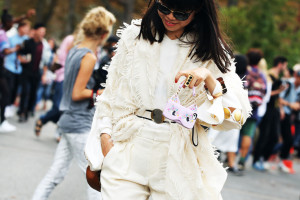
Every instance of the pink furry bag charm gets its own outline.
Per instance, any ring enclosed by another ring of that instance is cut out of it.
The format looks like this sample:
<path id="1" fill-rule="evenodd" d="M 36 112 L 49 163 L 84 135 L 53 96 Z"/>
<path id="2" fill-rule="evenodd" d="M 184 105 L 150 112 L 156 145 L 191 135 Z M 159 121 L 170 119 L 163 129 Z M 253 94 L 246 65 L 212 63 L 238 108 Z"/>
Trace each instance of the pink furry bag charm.
<path id="1" fill-rule="evenodd" d="M 172 96 L 169 100 L 163 112 L 163 115 L 170 120 L 171 120 L 185 127 L 186 128 L 191 129 L 193 128 L 197 118 L 197 107 L 196 102 L 192 105 L 188 107 L 185 107 L 180 104 L 180 100 L 178 95 L 183 86 L 184 83 L 181 83 L 177 92 L 177 93 Z M 193 88 L 193 95 L 195 98 L 195 88 Z"/>

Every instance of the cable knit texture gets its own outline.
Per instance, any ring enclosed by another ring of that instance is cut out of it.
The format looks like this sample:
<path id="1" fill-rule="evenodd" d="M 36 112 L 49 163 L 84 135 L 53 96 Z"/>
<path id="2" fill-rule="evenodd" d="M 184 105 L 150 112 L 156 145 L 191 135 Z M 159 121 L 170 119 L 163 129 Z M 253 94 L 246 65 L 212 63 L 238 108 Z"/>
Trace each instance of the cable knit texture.
<path id="1" fill-rule="evenodd" d="M 98 97 L 97 108 L 95 113 L 92 127 L 85 151 L 86 156 L 92 169 L 97 170 L 101 169 L 103 158 L 101 151 L 100 140 L 101 131 L 98 127 L 97 122 L 105 117 L 110 117 L 112 126 L 112 139 L 116 142 L 125 143 L 138 133 L 141 128 L 144 124 L 144 120 L 136 117 L 135 113 L 141 110 L 151 109 L 155 109 L 154 100 L 155 82 L 157 79 L 159 71 L 159 57 L 160 43 L 151 44 L 145 40 L 137 38 L 140 30 L 140 20 L 133 20 L 131 24 L 117 32 L 121 38 L 118 44 L 117 52 L 108 70 L 108 77 L 104 93 Z M 220 193 L 226 179 L 227 174 L 221 163 L 216 159 L 215 149 L 209 142 L 206 133 L 201 124 L 211 125 L 197 119 L 195 130 L 199 137 L 199 146 L 193 147 L 191 140 L 191 131 L 177 124 L 172 124 L 170 129 L 172 133 L 169 149 L 169 155 L 167 163 L 166 186 L 167 195 L 165 199 L 175 200 L 217 200 L 221 199 Z M 191 69 L 201 67 L 205 67 L 210 70 L 215 78 L 223 77 L 225 83 L 228 90 L 228 94 L 224 95 L 219 102 L 224 104 L 217 112 L 224 112 L 223 107 L 231 106 L 242 110 L 242 115 L 244 119 L 248 118 L 251 112 L 251 108 L 248 100 L 248 96 L 239 77 L 235 73 L 235 65 L 233 62 L 228 73 L 222 74 L 213 61 L 201 62 L 195 62 L 189 59 L 185 64 L 183 62 L 188 54 L 190 46 L 182 44 L 179 49 L 178 57 L 176 62 L 177 68 L 170 72 L 168 83 L 168 99 L 177 91 L 179 84 L 174 83 L 175 75 L 181 70 Z M 209 100 L 203 83 L 196 90 L 196 101 L 199 108 L 205 102 L 212 106 L 214 101 Z M 194 102 L 192 90 L 185 89 L 180 92 L 179 97 L 183 106 L 189 106 Z M 222 130 L 236 128 L 240 128 L 241 124 L 231 119 L 227 119 L 218 124 L 214 124 L 214 128 Z M 233 97 L 235 101 L 234 105 L 227 100 Z"/>

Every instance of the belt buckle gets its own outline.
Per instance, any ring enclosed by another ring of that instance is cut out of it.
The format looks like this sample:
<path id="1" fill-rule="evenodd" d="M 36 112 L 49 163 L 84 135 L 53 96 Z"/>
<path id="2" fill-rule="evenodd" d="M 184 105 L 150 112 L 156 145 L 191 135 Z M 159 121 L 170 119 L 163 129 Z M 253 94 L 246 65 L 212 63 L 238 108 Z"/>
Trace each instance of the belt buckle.
<path id="1" fill-rule="evenodd" d="M 158 109 L 154 109 L 151 113 L 151 118 L 155 123 L 160 124 L 164 122 L 165 118 L 163 114 L 162 110 Z"/>

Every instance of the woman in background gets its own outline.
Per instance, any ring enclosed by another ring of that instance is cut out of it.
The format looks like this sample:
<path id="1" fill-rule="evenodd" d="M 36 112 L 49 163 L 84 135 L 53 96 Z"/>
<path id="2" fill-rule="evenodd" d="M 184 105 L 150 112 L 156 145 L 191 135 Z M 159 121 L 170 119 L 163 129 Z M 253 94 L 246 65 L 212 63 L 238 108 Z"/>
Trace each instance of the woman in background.
<path id="1" fill-rule="evenodd" d="M 65 77 L 63 87 L 63 95 L 60 106 L 60 109 L 63 113 L 58 122 L 59 130 L 62 134 L 61 140 L 58 145 L 52 166 L 44 178 L 38 186 L 33 196 L 33 200 L 42 200 L 47 199 L 54 188 L 63 180 L 69 169 L 72 160 L 74 157 L 82 171 L 86 172 L 87 162 L 84 156 L 84 149 L 87 137 L 91 127 L 92 119 L 94 113 L 94 109 L 88 109 L 91 100 L 96 94 L 101 95 L 102 90 L 96 91 L 91 90 L 94 86 L 95 82 L 91 76 L 97 59 L 96 54 L 97 48 L 104 43 L 110 34 L 115 21 L 115 17 L 103 7 L 96 7 L 87 14 L 81 23 L 79 33 L 81 39 L 78 44 L 70 50 L 66 61 L 65 70 Z M 88 200 L 100 199 L 98 192 L 88 186 Z"/>

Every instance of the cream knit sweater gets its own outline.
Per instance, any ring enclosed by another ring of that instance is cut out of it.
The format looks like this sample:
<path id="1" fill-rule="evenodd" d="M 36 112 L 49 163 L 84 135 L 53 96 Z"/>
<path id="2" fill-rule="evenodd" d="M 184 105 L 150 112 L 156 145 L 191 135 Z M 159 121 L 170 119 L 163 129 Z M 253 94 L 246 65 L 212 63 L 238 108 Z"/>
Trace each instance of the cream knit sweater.
<path id="1" fill-rule="evenodd" d="M 251 114 L 251 108 L 246 90 L 244 90 L 242 82 L 235 72 L 235 65 L 233 61 L 228 73 L 222 74 L 213 61 L 195 62 L 189 59 L 183 64 L 191 46 L 181 45 L 178 52 L 176 70 L 170 72 L 168 76 L 168 89 L 167 94 L 169 99 L 177 91 L 178 85 L 174 83 L 175 76 L 180 70 L 191 69 L 198 67 L 205 67 L 210 70 L 215 78 L 222 77 L 228 90 L 226 94 L 214 100 L 210 100 L 209 96 L 206 92 L 202 83 L 196 89 L 196 100 L 200 117 L 195 124 L 195 130 L 199 138 L 199 145 L 195 148 L 191 142 L 191 131 L 177 124 L 170 124 L 172 134 L 167 162 L 166 187 L 167 195 L 165 199 L 192 200 L 219 200 L 221 197 L 220 193 L 227 176 L 226 171 L 216 158 L 213 146 L 209 142 L 207 134 L 200 124 L 220 130 L 227 130 L 240 127 Z M 108 77 L 104 93 L 99 97 L 90 135 L 86 146 L 85 153 L 92 170 L 101 170 L 103 159 L 100 142 L 100 134 L 109 132 L 114 142 L 119 142 L 124 144 L 137 134 L 145 121 L 135 116 L 147 109 L 156 109 L 154 93 L 159 70 L 160 43 L 151 44 L 145 40 L 137 38 L 140 30 L 140 20 L 135 20 L 118 32 L 121 38 L 119 42 L 117 51 L 108 70 Z M 180 92 L 181 104 L 185 106 L 191 105 L 194 100 L 191 90 L 185 89 Z M 239 112 L 241 112 L 241 120 L 237 120 Z M 105 121 L 104 126 L 98 123 Z"/>

